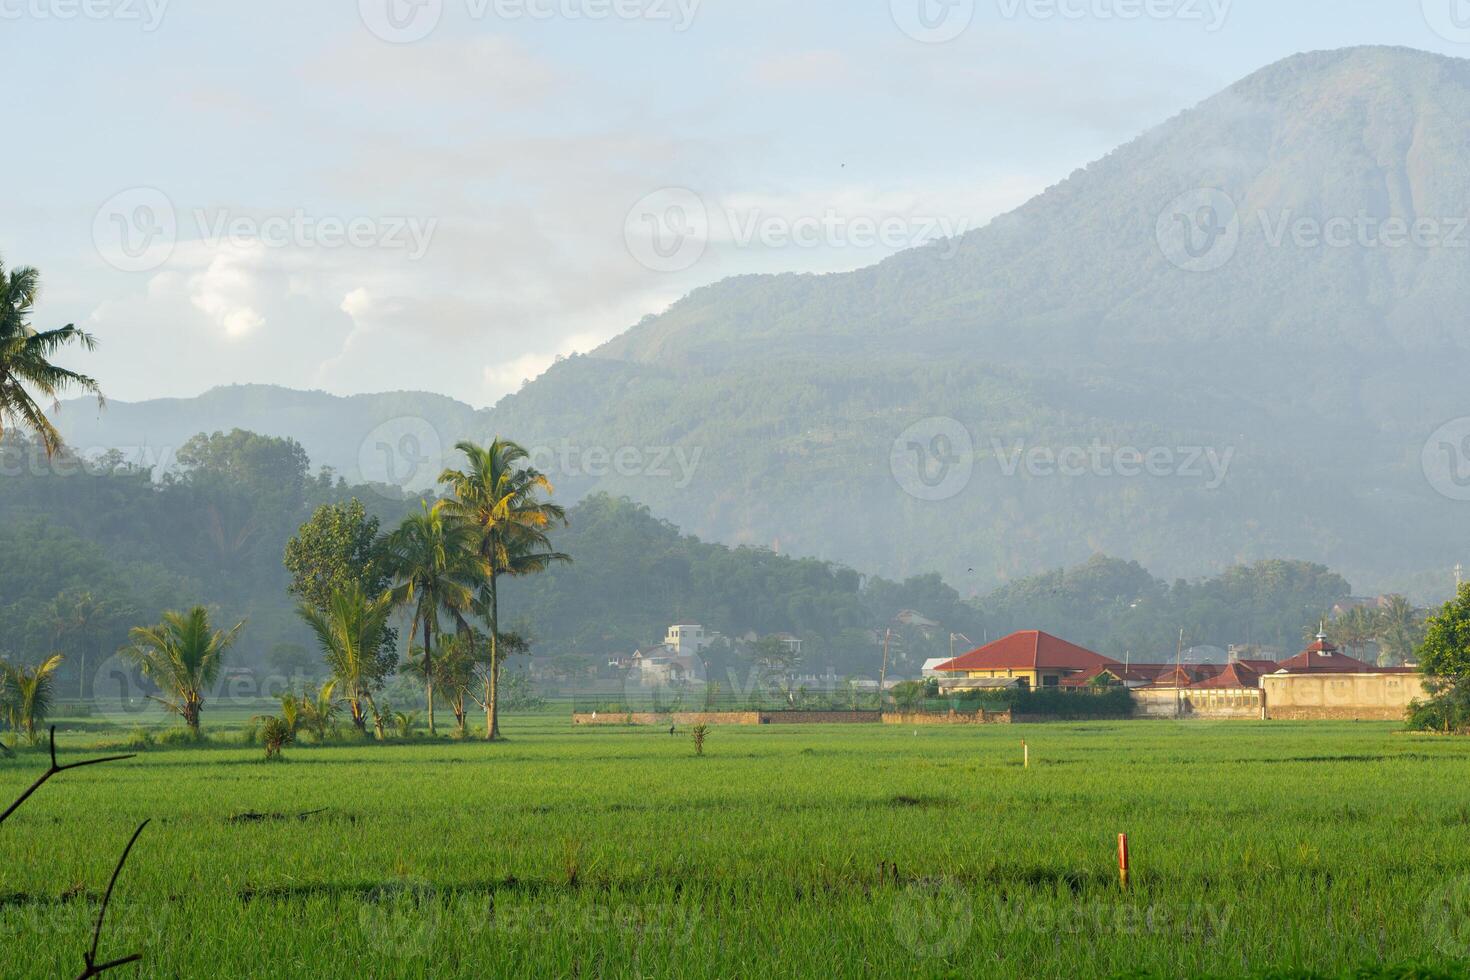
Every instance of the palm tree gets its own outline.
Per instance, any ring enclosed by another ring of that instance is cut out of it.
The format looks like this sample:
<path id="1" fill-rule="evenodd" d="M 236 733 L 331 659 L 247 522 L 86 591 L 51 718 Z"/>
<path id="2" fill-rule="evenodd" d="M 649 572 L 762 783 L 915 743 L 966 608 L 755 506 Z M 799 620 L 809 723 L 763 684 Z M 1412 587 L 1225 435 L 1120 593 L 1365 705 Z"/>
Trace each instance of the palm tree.
<path id="1" fill-rule="evenodd" d="M 539 499 L 542 493 L 550 495 L 554 488 L 544 475 L 524 464 L 530 456 L 520 445 L 497 438 L 486 448 L 465 440 L 455 446 L 467 458 L 464 470 L 446 470 L 438 479 L 449 486 L 454 496 L 441 502 L 442 509 L 473 527 L 477 539 L 476 551 L 488 566 L 480 591 L 479 604 L 487 621 L 490 649 L 486 674 L 486 739 L 498 740 L 498 688 L 500 665 L 498 586 L 499 576 L 540 573 L 553 563 L 571 561 L 567 555 L 551 551 L 548 530 L 554 525 L 567 523 L 562 507 Z"/>
<path id="2" fill-rule="evenodd" d="M 1389 666 L 1402 664 L 1412 659 L 1414 652 L 1423 641 L 1424 626 L 1414 605 L 1404 595 L 1390 595 L 1386 600 L 1377 617 L 1377 638 L 1381 649 L 1378 666 Z"/>
<path id="3" fill-rule="evenodd" d="M 300 725 L 312 732 L 318 743 L 324 743 L 329 736 L 339 709 L 334 699 L 336 682 L 330 680 L 318 689 L 306 687 L 297 702 Z"/>
<path id="4" fill-rule="evenodd" d="M 91 591 L 66 591 L 53 598 L 47 608 L 46 615 L 55 643 L 59 646 L 69 647 L 79 655 L 78 684 L 78 697 L 86 699 L 86 669 L 88 653 L 95 649 L 99 632 L 105 622 L 118 614 L 111 602 L 99 600 Z"/>
<path id="5" fill-rule="evenodd" d="M 486 565 L 474 552 L 475 537 L 473 529 L 438 506 L 424 505 L 420 514 L 410 516 L 382 542 L 385 567 L 397 585 L 392 592 L 394 604 L 413 607 L 413 618 L 408 640 L 412 652 L 416 632 L 422 625 L 424 664 L 421 674 L 426 682 L 429 732 L 434 735 L 434 678 L 430 663 L 434 637 L 440 628 L 439 615 L 441 609 L 448 611 L 462 629 L 468 626 L 462 614 L 472 605 L 475 588 L 483 577 Z"/>
<path id="6" fill-rule="evenodd" d="M 52 706 L 54 675 L 64 659 L 61 654 L 54 654 L 40 665 L 32 667 L 9 665 L 0 660 L 0 701 L 4 706 L 9 727 L 18 733 L 23 732 L 31 745 L 38 744 L 38 727 L 42 726 Z"/>
<path id="7" fill-rule="evenodd" d="M 1347 611 L 1329 626 L 1329 631 L 1335 641 L 1355 654 L 1360 654 L 1363 646 L 1373 641 L 1379 633 L 1378 617 L 1376 613 L 1362 606 L 1355 606 Z"/>
<path id="8" fill-rule="evenodd" d="M 394 607 L 392 593 L 386 593 L 376 598 L 368 598 L 359 583 L 353 582 L 333 594 L 324 611 L 305 603 L 298 605 L 298 613 L 313 631 L 325 653 L 327 662 L 344 694 L 355 728 L 365 734 L 368 708 L 376 713 L 372 692 L 391 667 L 391 661 L 385 658 L 382 651 L 383 633 Z"/>
<path id="9" fill-rule="evenodd" d="M 39 290 L 39 273 L 34 268 L 22 267 L 11 270 L 8 275 L 0 262 L 0 437 L 5 434 L 7 426 L 15 425 L 34 434 L 43 445 L 49 459 L 62 445 L 61 435 L 32 396 L 29 389 L 54 403 L 67 391 L 78 390 L 96 395 L 100 408 L 104 400 L 97 382 L 87 376 L 55 366 L 48 360 L 61 348 L 74 341 L 90 352 L 95 346 L 95 338 L 72 325 L 39 333 L 30 326 L 30 319 Z"/>
<path id="10" fill-rule="evenodd" d="M 233 644 L 244 624 L 243 620 L 228 631 L 212 631 L 208 612 L 200 605 L 185 613 L 165 612 L 161 624 L 150 627 L 135 627 L 129 632 L 133 644 L 122 651 L 164 694 L 151 698 L 182 718 L 194 736 L 200 735 L 200 718 L 205 692 L 211 688 L 221 671 L 226 650 Z"/>

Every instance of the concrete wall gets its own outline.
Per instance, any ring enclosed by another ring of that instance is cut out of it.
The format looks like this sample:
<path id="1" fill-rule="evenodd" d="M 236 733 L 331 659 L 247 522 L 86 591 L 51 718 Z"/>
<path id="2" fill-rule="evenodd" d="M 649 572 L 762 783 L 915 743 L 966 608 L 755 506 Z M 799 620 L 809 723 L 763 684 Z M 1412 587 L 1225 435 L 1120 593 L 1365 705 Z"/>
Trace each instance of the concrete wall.
<path id="1" fill-rule="evenodd" d="M 986 711 L 982 709 L 974 714 L 948 713 L 885 714 L 882 718 L 883 724 L 920 726 L 938 725 L 1010 724 L 1012 720 L 1010 711 Z"/>
<path id="2" fill-rule="evenodd" d="M 701 724 L 718 725 L 817 724 L 876 724 L 881 720 L 877 711 L 846 711 L 834 712 L 812 711 L 793 711 L 789 712 L 700 712 L 660 713 L 644 712 L 622 713 L 577 713 L 573 715 L 573 726 L 663 726 L 674 725 L 689 726 Z"/>
<path id="3" fill-rule="evenodd" d="M 573 726 L 658 726 L 671 724 L 689 726 L 701 724 L 720 725 L 758 725 L 762 723 L 760 714 L 755 712 L 713 712 L 709 713 L 685 712 L 670 714 L 660 714 L 644 712 L 629 713 L 579 713 L 573 715 Z"/>
<path id="4" fill-rule="evenodd" d="M 1227 689 L 1179 690 L 1171 688 L 1157 689 L 1142 689 L 1133 691 L 1136 716 L 1143 718 L 1165 718 L 1243 720 L 1258 720 L 1262 718 L 1263 691 L 1256 689 Z"/>
<path id="5" fill-rule="evenodd" d="M 1422 675 L 1411 673 L 1339 674 L 1305 673 L 1285 675 L 1267 675 L 1262 678 L 1269 719 L 1278 720 L 1404 720 L 1410 701 L 1429 697 Z"/>

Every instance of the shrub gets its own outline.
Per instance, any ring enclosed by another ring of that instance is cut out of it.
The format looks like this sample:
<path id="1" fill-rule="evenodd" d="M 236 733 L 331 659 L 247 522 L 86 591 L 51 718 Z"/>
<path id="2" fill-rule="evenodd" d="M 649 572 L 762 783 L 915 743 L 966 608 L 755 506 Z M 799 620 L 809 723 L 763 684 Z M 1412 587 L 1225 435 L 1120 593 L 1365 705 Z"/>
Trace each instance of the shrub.
<path id="1" fill-rule="evenodd" d="M 284 746 L 294 741 L 295 734 L 290 723 L 286 719 L 276 716 L 268 716 L 261 719 L 260 732 L 260 737 L 265 750 L 265 758 L 268 760 L 280 758 Z"/>
<path id="2" fill-rule="evenodd" d="M 204 744 L 206 739 L 202 734 L 185 727 L 167 729 L 156 737 L 156 743 L 161 747 L 194 746 Z"/>
<path id="3" fill-rule="evenodd" d="M 140 751 L 155 747 L 155 737 L 151 730 L 141 727 L 135 727 L 128 735 L 123 744 L 124 748 L 133 751 Z"/>

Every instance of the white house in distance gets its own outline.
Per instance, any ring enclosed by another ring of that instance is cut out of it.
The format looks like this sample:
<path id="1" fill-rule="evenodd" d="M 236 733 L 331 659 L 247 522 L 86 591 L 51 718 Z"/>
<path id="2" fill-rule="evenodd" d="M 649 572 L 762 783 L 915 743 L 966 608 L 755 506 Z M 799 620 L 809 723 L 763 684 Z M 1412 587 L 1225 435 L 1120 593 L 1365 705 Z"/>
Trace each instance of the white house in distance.
<path id="1" fill-rule="evenodd" d="M 675 656 L 684 657 L 698 656 L 719 638 L 718 632 L 708 631 L 701 625 L 682 624 L 669 626 L 663 645 L 673 651 Z"/>

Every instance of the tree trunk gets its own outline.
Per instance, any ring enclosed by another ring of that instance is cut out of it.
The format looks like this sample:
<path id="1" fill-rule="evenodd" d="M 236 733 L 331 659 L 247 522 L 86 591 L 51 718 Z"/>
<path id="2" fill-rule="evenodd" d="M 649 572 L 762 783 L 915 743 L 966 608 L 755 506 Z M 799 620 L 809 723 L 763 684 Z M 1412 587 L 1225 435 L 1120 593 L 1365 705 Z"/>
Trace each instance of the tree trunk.
<path id="1" fill-rule="evenodd" d="M 489 627 L 490 657 L 487 675 L 487 696 L 486 700 L 487 720 L 487 740 L 493 741 L 501 738 L 498 723 L 498 677 L 500 666 L 498 651 L 498 575 L 492 574 L 489 579 Z"/>
<path id="2" fill-rule="evenodd" d="M 424 643 L 425 647 L 424 662 L 424 672 L 427 695 L 427 716 L 429 733 L 432 738 L 435 734 L 434 693 L 432 674 L 431 645 L 431 627 L 429 618 L 425 616 L 424 625 Z"/>
<path id="3" fill-rule="evenodd" d="M 200 703 L 191 697 L 186 697 L 184 704 L 184 720 L 193 735 L 197 738 L 200 734 Z"/>

